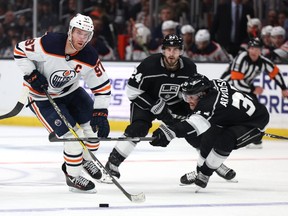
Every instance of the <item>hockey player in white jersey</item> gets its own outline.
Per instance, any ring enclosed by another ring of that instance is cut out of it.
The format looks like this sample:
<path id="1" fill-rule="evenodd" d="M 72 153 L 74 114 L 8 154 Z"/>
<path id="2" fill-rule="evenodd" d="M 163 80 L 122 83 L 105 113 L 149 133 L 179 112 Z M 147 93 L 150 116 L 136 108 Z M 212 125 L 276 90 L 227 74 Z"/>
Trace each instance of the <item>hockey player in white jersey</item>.
<path id="1" fill-rule="evenodd" d="M 29 99 L 29 106 L 46 129 L 50 132 L 55 132 L 58 136 L 62 136 L 68 138 L 73 136 L 69 131 L 67 127 L 58 115 L 48 100 L 43 89 L 44 87 L 52 97 L 61 110 L 63 114 L 78 134 L 83 133 L 84 136 L 90 137 L 94 136 L 103 137 L 107 137 L 110 131 L 110 127 L 107 118 L 111 92 L 110 87 L 110 82 L 100 61 L 97 52 L 92 46 L 87 43 L 92 39 L 94 27 L 91 18 L 78 13 L 76 16 L 71 19 L 68 34 L 56 33 L 47 33 L 41 37 L 32 39 L 28 39 L 17 44 L 14 51 L 14 55 L 15 61 L 24 74 L 24 85 L 28 87 L 30 91 Z M 88 173 L 93 179 L 100 179 L 102 175 L 101 171 L 92 161 L 91 156 L 84 151 L 80 143 L 76 142 L 64 143 L 64 162 L 62 169 L 66 177 L 66 182 L 71 191 L 96 192 L 95 186 L 93 182 L 81 176 L 82 169 Z M 84 89 L 78 85 L 81 76 L 94 95 L 94 101 Z M 94 154 L 99 147 L 99 143 L 86 142 L 85 145 Z M 81 128 L 76 127 L 77 123 Z"/>

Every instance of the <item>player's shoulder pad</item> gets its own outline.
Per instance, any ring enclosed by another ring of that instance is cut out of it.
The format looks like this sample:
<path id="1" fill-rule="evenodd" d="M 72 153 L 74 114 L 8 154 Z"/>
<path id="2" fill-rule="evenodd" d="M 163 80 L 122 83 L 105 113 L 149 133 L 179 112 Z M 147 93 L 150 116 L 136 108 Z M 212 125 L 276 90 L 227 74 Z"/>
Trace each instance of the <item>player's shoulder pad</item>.
<path id="1" fill-rule="evenodd" d="M 61 33 L 57 33 L 47 32 L 41 39 L 41 44 L 44 51 L 48 54 L 61 56 L 65 59 L 65 49 L 67 37 L 68 37 L 67 34 Z M 98 54 L 96 50 L 92 45 L 88 44 L 81 50 L 81 51 L 74 56 L 71 57 L 71 59 L 77 60 L 92 66 L 95 66 L 98 59 Z"/>
<path id="2" fill-rule="evenodd" d="M 156 70 L 157 70 L 158 67 L 161 67 L 161 61 L 162 53 L 157 53 L 149 56 L 143 60 L 142 61 L 138 66 L 138 70 L 144 70 L 141 72 L 146 72 L 148 73 L 149 71 L 152 72 Z"/>
<path id="3" fill-rule="evenodd" d="M 98 59 L 98 53 L 94 47 L 92 45 L 88 44 L 77 54 L 72 58 L 75 59 L 87 64 L 92 65 L 90 66 L 95 66 Z"/>
<path id="4" fill-rule="evenodd" d="M 57 33 L 47 32 L 41 39 L 41 44 L 43 49 L 47 54 L 65 56 L 65 47 L 66 43 L 67 35 L 63 33 Z"/>

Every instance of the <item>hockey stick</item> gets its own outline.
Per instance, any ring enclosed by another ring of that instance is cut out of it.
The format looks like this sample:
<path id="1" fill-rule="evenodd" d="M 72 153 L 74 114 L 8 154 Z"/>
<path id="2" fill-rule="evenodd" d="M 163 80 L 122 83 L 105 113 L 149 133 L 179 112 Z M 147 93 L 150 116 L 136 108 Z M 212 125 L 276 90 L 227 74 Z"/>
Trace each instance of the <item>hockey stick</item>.
<path id="1" fill-rule="evenodd" d="M 29 88 L 24 86 L 20 97 L 17 103 L 13 109 L 8 113 L 0 116 L 0 120 L 7 118 L 13 117 L 20 113 L 24 106 L 28 96 L 29 92 Z"/>
<path id="2" fill-rule="evenodd" d="M 288 140 L 288 137 L 286 137 L 278 135 L 266 133 L 264 135 L 271 138 L 277 139 L 281 139 Z"/>
<path id="3" fill-rule="evenodd" d="M 152 137 L 106 137 L 108 138 L 100 137 L 91 137 L 73 138 L 58 138 L 54 132 L 53 132 L 49 134 L 49 141 L 52 142 L 67 142 L 84 141 L 121 141 L 130 141 L 134 142 L 145 141 L 152 141 L 156 138 Z"/>
<path id="4" fill-rule="evenodd" d="M 106 169 L 102 164 L 96 157 L 86 146 L 83 141 L 84 140 L 81 140 L 76 132 L 63 114 L 58 106 L 49 94 L 47 90 L 45 89 L 43 89 L 49 101 L 61 119 L 62 120 L 69 130 L 79 142 L 85 151 L 87 151 L 92 158 L 97 164 L 105 173 L 106 175 L 107 173 L 112 180 L 112 181 L 124 194 L 130 201 L 135 202 L 144 202 L 145 200 L 145 195 L 143 192 L 139 194 L 135 195 L 133 195 L 127 192 L 116 180 L 111 174 L 110 172 L 106 170 Z"/>

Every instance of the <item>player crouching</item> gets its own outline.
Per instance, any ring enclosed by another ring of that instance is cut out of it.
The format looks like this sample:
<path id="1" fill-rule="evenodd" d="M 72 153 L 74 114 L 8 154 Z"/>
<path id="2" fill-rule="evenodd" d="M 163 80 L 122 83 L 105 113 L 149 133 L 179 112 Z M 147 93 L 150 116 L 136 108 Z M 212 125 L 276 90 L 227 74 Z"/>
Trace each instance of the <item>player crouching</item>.
<path id="1" fill-rule="evenodd" d="M 228 157 L 233 150 L 243 147 L 253 142 L 261 140 L 264 133 L 263 132 L 269 121 L 269 114 L 265 106 L 259 103 L 257 99 L 243 93 L 230 86 L 228 82 L 219 79 L 211 80 L 201 74 L 198 74 L 186 80 L 181 86 L 182 95 L 184 100 L 188 103 L 191 110 L 191 116 L 184 121 L 168 126 L 162 125 L 153 132 L 154 141 L 150 142 L 152 146 L 159 146 L 166 147 L 174 137 L 184 137 L 194 135 L 195 140 L 199 141 L 200 145 L 199 149 L 200 153 L 198 158 L 196 171 L 185 175 L 180 178 L 181 183 L 194 183 L 199 187 L 204 189 L 207 185 L 210 177 L 219 167 L 223 166 L 223 163 Z M 228 178 L 233 178 L 234 174 L 230 170 L 226 173 Z"/>

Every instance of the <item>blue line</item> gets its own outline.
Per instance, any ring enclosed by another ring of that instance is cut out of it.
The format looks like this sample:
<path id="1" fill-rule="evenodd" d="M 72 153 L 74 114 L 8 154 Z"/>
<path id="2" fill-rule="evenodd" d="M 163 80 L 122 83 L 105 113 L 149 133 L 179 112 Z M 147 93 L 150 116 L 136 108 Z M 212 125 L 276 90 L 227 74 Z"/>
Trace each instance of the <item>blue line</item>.
<path id="1" fill-rule="evenodd" d="M 80 211 L 87 210 L 85 211 L 105 210 L 119 210 L 140 209 L 149 209 L 154 208 L 154 209 L 181 208 L 194 208 L 213 207 L 211 208 L 218 207 L 243 207 L 250 206 L 248 207 L 255 206 L 288 206 L 288 202 L 270 202 L 268 203 L 234 203 L 212 204 L 190 204 L 168 205 L 156 205 L 134 206 L 122 206 L 100 207 L 89 207 L 63 208 L 46 208 L 24 209 L 0 209 L 0 212 L 44 212 L 65 211 Z"/>

